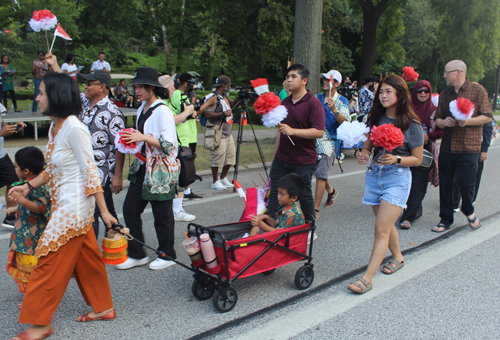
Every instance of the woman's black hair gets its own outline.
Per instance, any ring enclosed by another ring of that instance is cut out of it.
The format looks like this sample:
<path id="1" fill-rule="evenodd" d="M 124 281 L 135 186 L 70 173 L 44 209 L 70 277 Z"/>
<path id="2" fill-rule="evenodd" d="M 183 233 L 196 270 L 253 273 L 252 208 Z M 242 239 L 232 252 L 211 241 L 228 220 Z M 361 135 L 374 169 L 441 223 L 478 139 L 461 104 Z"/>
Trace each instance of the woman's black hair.
<path id="1" fill-rule="evenodd" d="M 154 86 L 145 84 L 144 87 L 147 91 L 153 91 L 153 92 L 157 97 L 166 100 L 164 99 L 169 99 L 169 92 L 167 88 Z"/>
<path id="2" fill-rule="evenodd" d="M 3 63 L 4 56 L 5 57 L 9 57 L 6 55 L 1 55 L 0 59 L 0 63 L 4 64 Z M 6 63 L 9 64 L 10 60 Z"/>
<path id="3" fill-rule="evenodd" d="M 41 113 L 44 115 L 63 118 L 73 115 L 78 115 L 81 113 L 82 107 L 80 96 L 80 91 L 76 81 L 67 74 L 63 73 L 47 73 L 43 79 L 45 86 L 45 93 L 48 98 L 48 107 L 46 111 Z"/>
<path id="4" fill-rule="evenodd" d="M 75 59 L 75 55 L 71 54 L 67 54 L 65 59 L 65 63 L 70 63 L 73 59 L 74 57 Z"/>
<path id="5" fill-rule="evenodd" d="M 285 189 L 291 198 L 296 196 L 299 200 L 304 193 L 306 186 L 301 176 L 296 173 L 291 173 L 286 175 L 278 180 L 277 187 L 280 188 Z"/>
<path id="6" fill-rule="evenodd" d="M 45 51 L 41 50 L 40 49 L 37 53 L 37 55 L 43 54 L 45 56 L 46 55 Z"/>
<path id="7" fill-rule="evenodd" d="M 45 161 L 44 156 L 42 152 L 39 148 L 32 146 L 23 148 L 16 152 L 15 157 L 15 161 L 21 170 L 29 169 L 27 170 L 31 171 L 34 175 L 38 175 L 42 172 L 44 165 Z"/>

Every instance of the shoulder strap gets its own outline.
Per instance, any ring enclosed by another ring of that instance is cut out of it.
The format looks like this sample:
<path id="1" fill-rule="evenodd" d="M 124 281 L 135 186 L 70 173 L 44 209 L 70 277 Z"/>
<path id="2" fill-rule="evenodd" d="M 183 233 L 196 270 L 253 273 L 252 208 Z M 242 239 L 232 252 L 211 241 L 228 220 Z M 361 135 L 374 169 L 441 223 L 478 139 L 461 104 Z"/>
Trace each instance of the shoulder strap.
<path id="1" fill-rule="evenodd" d="M 146 113 L 139 115 L 139 118 L 137 122 L 139 132 L 141 130 L 139 127 L 140 123 L 142 123 L 142 131 L 140 132 L 144 131 L 144 125 L 147 120 L 152 114 L 154 110 L 158 107 L 162 105 L 166 105 L 166 104 L 162 102 L 158 104 L 149 108 L 146 112 Z"/>

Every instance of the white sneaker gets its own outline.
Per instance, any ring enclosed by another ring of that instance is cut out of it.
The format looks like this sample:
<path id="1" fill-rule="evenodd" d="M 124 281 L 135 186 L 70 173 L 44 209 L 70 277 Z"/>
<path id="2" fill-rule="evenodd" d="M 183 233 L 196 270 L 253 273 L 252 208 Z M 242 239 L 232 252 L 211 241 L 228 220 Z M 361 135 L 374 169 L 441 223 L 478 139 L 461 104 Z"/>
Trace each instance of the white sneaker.
<path id="1" fill-rule="evenodd" d="M 218 181 L 217 181 L 211 185 L 211 188 L 217 190 L 225 190 L 226 188 L 227 187 L 223 184 L 222 184 L 220 180 Z"/>
<path id="2" fill-rule="evenodd" d="M 196 219 L 196 216 L 188 213 L 183 210 L 185 209 L 182 209 L 179 213 L 175 214 L 174 213 L 174 217 L 175 221 L 186 221 L 184 222 L 192 221 Z"/>
<path id="3" fill-rule="evenodd" d="M 316 233 L 314 231 L 313 238 L 313 242 L 317 240 L 318 237 Z M 308 235 L 307 245 L 309 245 L 310 244 L 311 234 L 310 232 Z"/>
<path id="4" fill-rule="evenodd" d="M 115 267 L 120 270 L 124 270 L 139 266 L 146 265 L 149 261 L 149 257 L 146 256 L 145 258 L 141 259 L 134 259 L 129 257 L 124 263 L 116 265 Z"/>
<path id="5" fill-rule="evenodd" d="M 230 188 L 234 187 L 234 185 L 226 178 L 222 179 L 219 179 L 219 182 L 225 186 L 225 187 Z"/>
<path id="6" fill-rule="evenodd" d="M 149 269 L 154 270 L 159 270 L 164 269 L 173 265 L 175 265 L 175 263 L 174 261 L 159 259 L 158 257 L 157 259 L 150 263 L 149 265 Z"/>

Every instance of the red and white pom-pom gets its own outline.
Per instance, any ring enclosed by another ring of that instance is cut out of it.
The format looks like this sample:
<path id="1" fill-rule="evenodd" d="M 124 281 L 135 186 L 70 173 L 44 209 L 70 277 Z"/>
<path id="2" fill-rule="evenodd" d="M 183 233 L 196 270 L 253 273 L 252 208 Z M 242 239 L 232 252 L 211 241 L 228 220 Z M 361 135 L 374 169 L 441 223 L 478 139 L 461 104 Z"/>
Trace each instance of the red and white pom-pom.
<path id="1" fill-rule="evenodd" d="M 115 146 L 118 150 L 119 151 L 124 154 L 133 154 L 139 159 L 144 162 L 147 160 L 142 156 L 141 151 L 144 142 L 132 142 L 128 143 L 122 138 L 123 132 L 131 132 L 135 131 L 131 128 L 127 128 L 129 129 L 124 129 L 118 132 L 115 137 Z"/>
<path id="2" fill-rule="evenodd" d="M 439 94 L 437 93 L 431 95 L 431 100 L 434 105 L 435 106 L 437 107 L 438 106 L 439 98 Z"/>
<path id="3" fill-rule="evenodd" d="M 464 121 L 470 119 L 474 113 L 475 109 L 474 105 L 469 99 L 465 98 L 459 98 L 457 99 L 452 101 L 449 105 L 450 111 L 455 119 Z"/>
<path id="4" fill-rule="evenodd" d="M 55 15 L 48 10 L 44 9 L 45 10 L 34 11 L 32 17 L 29 22 L 30 27 L 36 32 L 40 32 L 40 30 L 49 30 L 57 26 L 57 19 Z"/>
<path id="5" fill-rule="evenodd" d="M 252 86 L 253 86 L 256 93 L 259 94 L 259 98 L 255 101 L 254 105 L 254 109 L 256 113 L 262 115 L 262 119 L 263 125 L 269 128 L 277 126 L 282 120 L 286 118 L 288 113 L 286 107 L 282 106 L 280 98 L 276 94 L 269 92 L 269 89 L 267 79 L 263 78 L 259 78 L 251 81 Z"/>

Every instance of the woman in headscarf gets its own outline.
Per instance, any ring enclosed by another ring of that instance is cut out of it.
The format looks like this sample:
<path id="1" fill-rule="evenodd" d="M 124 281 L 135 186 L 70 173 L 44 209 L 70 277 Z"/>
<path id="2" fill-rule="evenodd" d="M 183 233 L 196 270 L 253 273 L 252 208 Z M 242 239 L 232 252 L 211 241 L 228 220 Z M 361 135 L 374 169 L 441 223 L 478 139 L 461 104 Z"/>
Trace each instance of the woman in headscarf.
<path id="1" fill-rule="evenodd" d="M 403 229 L 409 229 L 414 221 L 422 215 L 422 202 L 426 193 L 431 170 L 437 173 L 438 169 L 437 164 L 437 155 L 436 140 L 442 138 L 443 131 L 436 126 L 433 119 L 436 108 L 431 99 L 432 91 L 432 86 L 427 80 L 420 80 L 415 85 L 412 91 L 411 100 L 413 110 L 419 118 L 422 123 L 424 131 L 424 149 L 435 155 L 431 168 L 426 170 L 419 167 L 411 167 L 412 177 L 412 183 L 410 195 L 407 201 L 407 207 L 402 214 L 400 226 Z M 432 181 L 435 186 L 439 183 Z M 438 177 L 433 175 L 432 177 L 437 179 Z"/>

